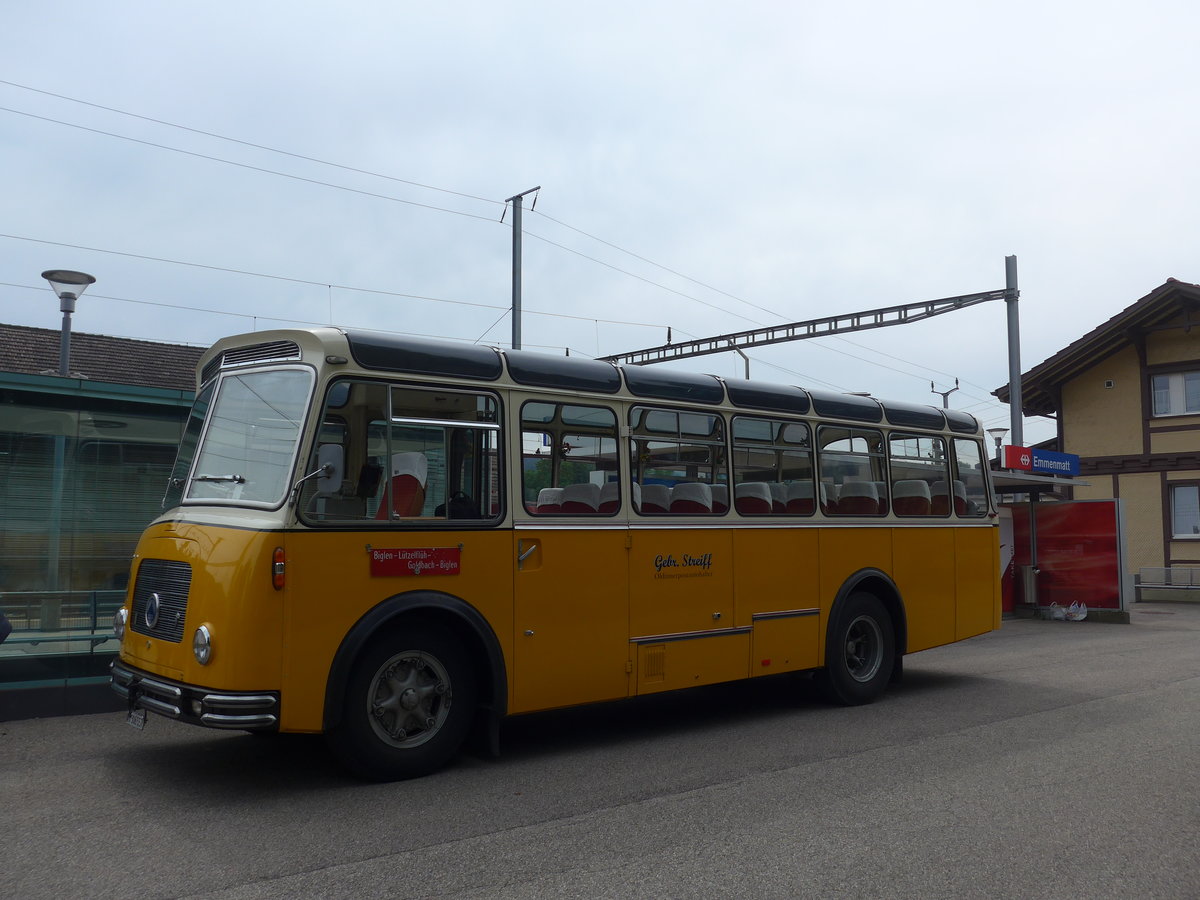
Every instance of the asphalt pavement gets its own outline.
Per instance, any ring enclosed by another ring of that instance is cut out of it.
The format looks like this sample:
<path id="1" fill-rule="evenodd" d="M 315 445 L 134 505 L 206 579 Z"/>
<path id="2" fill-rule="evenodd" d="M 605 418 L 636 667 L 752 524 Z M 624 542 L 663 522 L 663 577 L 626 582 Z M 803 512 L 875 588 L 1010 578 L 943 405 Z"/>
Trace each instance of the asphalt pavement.
<path id="1" fill-rule="evenodd" d="M 465 756 L 441 773 L 411 782 L 369 785 L 344 775 L 317 736 L 265 738 L 203 730 L 154 718 L 138 733 L 118 713 L 0 723 L 0 896 L 18 898 L 242 898 L 841 897 L 1200 898 L 1200 603 L 1135 604 L 1129 625 L 1008 619 L 998 633 L 908 657 L 904 681 L 874 705 L 847 709 L 823 706 L 803 678 L 785 677 L 519 718 L 506 723 L 497 761 Z"/>

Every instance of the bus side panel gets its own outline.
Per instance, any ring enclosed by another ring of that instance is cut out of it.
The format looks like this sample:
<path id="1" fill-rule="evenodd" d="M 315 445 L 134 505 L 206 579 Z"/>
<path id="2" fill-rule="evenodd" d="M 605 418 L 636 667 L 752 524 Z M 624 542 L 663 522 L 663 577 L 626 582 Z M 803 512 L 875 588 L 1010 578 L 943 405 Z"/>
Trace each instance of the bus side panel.
<path id="1" fill-rule="evenodd" d="M 637 694 L 647 694 L 743 679 L 747 678 L 747 662 L 749 654 L 750 634 L 743 632 L 737 633 L 655 643 L 645 643 L 637 645 Z"/>
<path id="2" fill-rule="evenodd" d="M 626 697 L 630 692 L 629 610 L 625 560 L 627 531 L 621 530 L 583 530 L 544 528 L 515 531 L 512 557 L 524 556 L 515 573 L 514 664 L 512 668 L 510 712 L 515 713 Z"/>
<path id="3" fill-rule="evenodd" d="M 383 531 L 377 532 L 292 532 L 287 535 L 283 683 L 281 729 L 288 731 L 321 731 L 326 687 L 334 656 L 347 633 L 366 612 L 388 598 L 411 591 L 438 591 L 458 597 L 478 610 L 491 625 L 500 644 L 508 671 L 512 670 L 512 534 L 508 531 L 449 532 Z M 453 550 L 460 547 L 458 574 L 372 575 L 371 557 L 376 551 L 435 548 Z"/>
<path id="4" fill-rule="evenodd" d="M 754 626 L 750 672 L 751 676 L 813 668 L 819 664 L 820 615 L 764 618 L 755 620 L 756 615 L 821 610 L 817 528 L 743 528 L 732 530 L 735 558 L 735 624 L 741 627 Z"/>
<path id="5" fill-rule="evenodd" d="M 765 619 L 755 622 L 752 638 L 750 677 L 809 669 L 817 666 L 821 619 L 817 614 L 803 616 Z"/>
<path id="6" fill-rule="evenodd" d="M 734 572 L 733 543 L 729 529 L 664 528 L 630 531 L 629 572 L 629 635 L 634 638 L 730 628 L 734 626 L 733 594 Z"/>
<path id="7" fill-rule="evenodd" d="M 905 607 L 908 638 L 906 652 L 914 652 L 954 641 L 956 632 L 956 528 L 899 527 L 892 530 L 895 565 L 894 578 Z"/>
<path id="8" fill-rule="evenodd" d="M 957 629 L 955 637 L 960 640 L 1000 628 L 1002 602 L 999 581 L 999 529 L 995 527 L 959 528 L 955 533 L 958 594 L 957 601 Z"/>
<path id="9" fill-rule="evenodd" d="M 874 568 L 890 575 L 893 571 L 891 529 L 883 527 L 825 527 L 819 531 L 821 565 L 820 574 L 820 594 L 823 625 L 827 625 L 833 601 L 850 576 L 865 568 Z M 824 664 L 824 639 L 820 648 L 822 655 L 821 664 Z"/>

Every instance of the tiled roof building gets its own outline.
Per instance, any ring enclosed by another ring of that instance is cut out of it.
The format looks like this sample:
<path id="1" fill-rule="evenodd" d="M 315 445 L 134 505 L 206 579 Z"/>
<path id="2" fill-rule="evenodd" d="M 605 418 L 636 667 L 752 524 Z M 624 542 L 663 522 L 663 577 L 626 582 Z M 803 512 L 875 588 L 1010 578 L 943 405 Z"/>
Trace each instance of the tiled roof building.
<path id="1" fill-rule="evenodd" d="M 1089 484 L 1073 488 L 1074 500 L 1119 498 L 1124 502 L 1129 567 L 1200 567 L 1200 286 L 1171 279 L 1022 375 L 1022 403 L 1026 414 L 1056 416 L 1058 423 L 1058 449 L 1080 456 L 1081 479 Z M 994 392 L 1003 402 L 1010 401 L 1007 384 Z"/>
<path id="2" fill-rule="evenodd" d="M 88 380 L 135 386 L 193 391 L 195 366 L 206 348 L 77 332 L 72 332 L 70 344 L 70 375 Z M 52 329 L 0 324 L 0 371 L 28 375 L 58 375 L 61 332 Z"/>

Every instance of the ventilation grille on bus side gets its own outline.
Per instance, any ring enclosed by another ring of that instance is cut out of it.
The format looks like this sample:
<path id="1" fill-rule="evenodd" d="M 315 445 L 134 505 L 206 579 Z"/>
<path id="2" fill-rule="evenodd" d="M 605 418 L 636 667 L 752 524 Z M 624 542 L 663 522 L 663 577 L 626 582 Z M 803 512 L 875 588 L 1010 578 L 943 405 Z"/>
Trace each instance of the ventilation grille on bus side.
<path id="1" fill-rule="evenodd" d="M 292 341 L 275 341 L 227 350 L 219 356 L 211 360 L 202 370 L 201 383 L 206 383 L 221 369 L 257 363 L 301 359 L 300 347 Z"/>
<path id="2" fill-rule="evenodd" d="M 135 585 L 130 627 L 136 632 L 176 643 L 182 641 L 192 573 L 191 566 L 185 562 L 168 560 L 146 559 L 140 564 Z"/>

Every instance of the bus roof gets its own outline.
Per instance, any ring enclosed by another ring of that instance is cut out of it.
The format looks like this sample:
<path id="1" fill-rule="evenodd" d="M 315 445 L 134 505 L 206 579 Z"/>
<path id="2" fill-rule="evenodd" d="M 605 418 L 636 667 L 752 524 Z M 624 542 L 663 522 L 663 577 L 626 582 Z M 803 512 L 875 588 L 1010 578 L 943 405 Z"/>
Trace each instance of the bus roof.
<path id="1" fill-rule="evenodd" d="M 364 370 L 489 382 L 499 381 L 506 373 L 515 385 L 616 394 L 624 388 L 631 397 L 712 405 L 726 403 L 740 409 L 805 415 L 811 411 L 822 417 L 873 424 L 884 422 L 894 426 L 979 434 L 979 420 L 965 411 L 877 399 L 871 396 L 806 389 L 798 386 L 729 378 L 636 365 L 616 365 L 603 361 L 429 339 L 391 333 L 329 327 L 270 331 L 233 336 L 220 340 L 199 361 L 202 383 L 222 368 L 271 361 L 300 360 L 303 347 L 328 357 L 331 343 L 344 344 L 356 364 Z"/>

